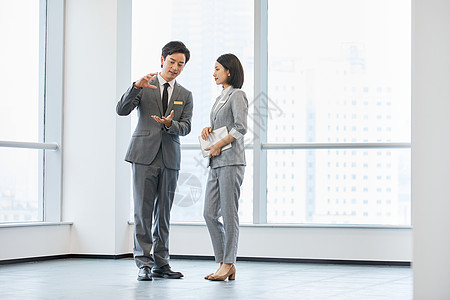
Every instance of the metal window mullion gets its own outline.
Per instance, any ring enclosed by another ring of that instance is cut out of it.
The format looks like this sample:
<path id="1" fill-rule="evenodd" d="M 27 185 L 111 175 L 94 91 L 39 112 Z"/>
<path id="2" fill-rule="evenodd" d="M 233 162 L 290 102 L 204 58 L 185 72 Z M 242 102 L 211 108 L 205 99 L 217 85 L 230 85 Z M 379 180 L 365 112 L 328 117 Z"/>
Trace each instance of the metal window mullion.
<path id="1" fill-rule="evenodd" d="M 45 68 L 46 54 L 46 32 L 47 24 L 46 26 L 47 14 L 47 0 L 40 0 L 39 5 L 39 101 L 39 130 L 38 137 L 39 141 L 45 141 L 45 74 L 46 66 Z M 39 151 L 38 178 L 38 218 L 40 221 L 44 221 L 44 181 L 45 151 Z"/>
<path id="2" fill-rule="evenodd" d="M 44 190 L 44 221 L 53 222 L 61 221 L 62 178 L 62 149 L 63 88 L 64 74 L 63 70 L 64 62 L 64 22 L 65 0 L 47 0 L 47 20 L 45 57 L 50 58 L 45 61 L 45 113 L 44 143 L 49 144 L 54 143 L 58 145 L 58 151 L 45 151 L 44 156 L 45 161 L 44 170 L 44 180 L 43 184 Z"/>
<path id="3" fill-rule="evenodd" d="M 267 95 L 268 87 L 268 0 L 255 0 L 254 5 L 254 94 L 254 110 L 253 114 L 254 128 L 254 139 L 253 158 L 254 162 L 253 171 L 253 224 L 267 224 L 267 152 L 263 151 L 261 146 L 267 142 L 267 103 L 268 99 Z"/>

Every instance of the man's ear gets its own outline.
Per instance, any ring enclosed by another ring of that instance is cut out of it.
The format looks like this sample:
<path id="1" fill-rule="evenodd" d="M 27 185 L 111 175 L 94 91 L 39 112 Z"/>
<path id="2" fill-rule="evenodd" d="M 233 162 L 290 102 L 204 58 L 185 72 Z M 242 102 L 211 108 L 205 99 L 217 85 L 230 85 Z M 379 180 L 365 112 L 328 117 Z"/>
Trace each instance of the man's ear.
<path id="1" fill-rule="evenodd" d="M 162 57 L 161 55 L 161 69 L 163 67 L 164 59 L 163 55 Z"/>

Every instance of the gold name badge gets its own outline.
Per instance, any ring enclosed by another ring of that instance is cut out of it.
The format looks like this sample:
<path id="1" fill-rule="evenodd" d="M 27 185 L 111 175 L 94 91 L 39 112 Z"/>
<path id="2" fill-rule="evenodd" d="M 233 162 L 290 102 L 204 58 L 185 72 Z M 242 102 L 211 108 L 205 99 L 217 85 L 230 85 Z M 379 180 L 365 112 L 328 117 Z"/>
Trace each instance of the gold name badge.
<path id="1" fill-rule="evenodd" d="M 182 105 L 183 103 L 183 101 L 174 101 L 174 105 Z"/>

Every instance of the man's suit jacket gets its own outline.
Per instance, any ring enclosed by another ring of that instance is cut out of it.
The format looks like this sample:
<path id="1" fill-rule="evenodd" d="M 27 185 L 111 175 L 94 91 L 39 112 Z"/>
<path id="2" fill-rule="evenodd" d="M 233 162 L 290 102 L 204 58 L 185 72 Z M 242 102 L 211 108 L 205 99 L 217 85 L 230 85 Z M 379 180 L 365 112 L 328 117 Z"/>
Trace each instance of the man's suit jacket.
<path id="1" fill-rule="evenodd" d="M 243 137 L 247 131 L 248 101 L 245 92 L 239 89 L 231 88 L 224 96 L 223 98 L 219 96 L 216 100 L 210 115 L 211 126 L 212 130 L 226 126 L 228 131 L 236 140 L 231 143 L 232 147 L 226 150 L 222 151 L 220 155 L 215 157 L 210 158 L 210 162 L 209 165 L 213 168 L 232 165 L 246 165 L 245 157 L 244 142 Z"/>
<path id="2" fill-rule="evenodd" d="M 186 136 L 191 130 L 191 122 L 193 107 L 192 93 L 177 83 L 175 82 L 174 88 L 166 111 L 163 115 L 161 98 L 160 85 L 156 76 L 150 80 L 150 84 L 158 87 L 157 89 L 147 88 L 137 89 L 132 86 L 127 90 L 118 103 L 116 109 L 117 113 L 122 116 L 130 114 L 133 109 L 137 107 L 139 119 L 131 140 L 125 159 L 127 162 L 149 165 L 154 159 L 160 147 L 162 147 L 163 159 L 164 164 L 167 168 L 179 170 L 181 157 L 179 136 Z M 157 122 L 150 116 L 154 115 L 159 116 L 168 116 L 173 109 L 174 113 L 171 127 L 167 129 L 164 125 Z"/>

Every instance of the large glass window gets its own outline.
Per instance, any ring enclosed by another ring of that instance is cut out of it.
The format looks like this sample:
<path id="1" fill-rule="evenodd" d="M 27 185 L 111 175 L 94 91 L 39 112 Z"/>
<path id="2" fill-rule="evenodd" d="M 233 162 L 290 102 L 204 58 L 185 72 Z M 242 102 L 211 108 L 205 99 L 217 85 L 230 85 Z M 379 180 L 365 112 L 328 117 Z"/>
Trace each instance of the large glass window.
<path id="1" fill-rule="evenodd" d="M 410 143 L 411 79 L 411 12 L 410 1 L 404 0 L 391 1 L 385 0 L 324 0 L 314 1 L 280 0 L 269 1 L 268 18 L 268 94 L 269 106 L 277 114 L 276 118 L 268 118 L 267 142 L 272 143 L 365 143 L 406 143 Z M 294 151 L 288 147 L 284 150 L 268 150 L 267 209 L 268 222 L 281 223 L 312 223 L 379 224 L 410 225 L 410 150 L 401 151 L 384 148 L 375 150 L 349 149 L 318 151 Z"/>
<path id="2" fill-rule="evenodd" d="M 268 93 L 270 100 L 282 110 L 279 118 L 269 119 L 268 134 L 268 142 L 332 142 L 410 142 L 411 80 L 411 16 L 410 1 L 404 0 L 346 0 L 340 1 L 328 0 L 310 1 L 282 0 L 269 2 L 268 19 L 269 78 Z"/>
<path id="3" fill-rule="evenodd" d="M 190 59 L 182 73 L 176 80 L 193 93 L 194 103 L 192 130 L 188 136 L 182 138 L 182 143 L 198 144 L 198 135 L 204 127 L 209 125 L 209 116 L 211 107 L 215 100 L 220 94 L 220 88 L 215 83 L 212 75 L 215 61 L 223 53 L 233 53 L 241 60 L 245 74 L 245 79 L 243 89 L 246 93 L 249 100 L 253 99 L 253 1 L 247 0 L 220 1 L 202 0 L 187 1 L 177 0 L 148 1 L 144 0 L 133 0 L 132 49 L 132 81 L 137 80 L 147 73 L 160 71 L 161 48 L 168 42 L 172 40 L 180 40 L 187 46 L 191 53 Z M 251 129 L 249 135 L 245 138 L 250 141 Z"/>
<path id="4" fill-rule="evenodd" d="M 19 141 L 39 141 L 39 79 L 40 29 L 39 22 L 40 18 L 39 1 L 35 0 L 20 0 L 18 1 L 0 1 L 0 38 L 2 42 L 0 49 L 0 88 L 1 92 L 0 109 L 0 140 Z"/>
<path id="5" fill-rule="evenodd" d="M 59 222 L 61 218 L 61 155 L 59 151 L 62 138 L 62 110 L 64 11 L 64 2 L 55 0 L 20 0 L 16 1 L 0 1 L 0 38 L 2 42 L 0 49 L 0 88 L 2 92 L 0 98 L 0 222 L 30 222 L 40 221 Z"/>
<path id="6" fill-rule="evenodd" d="M 42 161 L 42 151 L 33 149 L 20 149 L 0 148 L 0 222 L 42 221 L 42 203 L 39 196 L 42 191 L 40 173 Z"/>
<path id="7" fill-rule="evenodd" d="M 35 142 L 42 142 L 41 132 L 43 123 L 41 114 L 42 108 L 39 95 L 40 87 L 40 55 L 43 48 L 40 23 L 44 17 L 40 12 L 40 0 L 20 0 L 16 1 L 0 1 L 0 39 L 2 43 L 0 50 L 0 141 Z M 42 150 L 0 148 L 0 222 L 39 221 L 43 218 L 41 197 L 39 196 L 42 192 L 42 172 L 43 154 Z"/>
<path id="8" fill-rule="evenodd" d="M 271 150 L 268 154 L 268 190 L 267 219 L 268 223 L 305 223 L 328 224 L 375 224 L 406 225 L 411 223 L 410 192 L 410 149 L 356 149 L 296 150 Z"/>
<path id="9" fill-rule="evenodd" d="M 215 61 L 220 54 L 233 53 L 241 60 L 245 73 L 245 81 L 242 89 L 246 92 L 250 105 L 252 105 L 253 89 L 253 1 L 247 0 L 220 1 L 203 0 L 189 1 L 173 0 L 155 1 L 133 0 L 132 67 L 132 82 L 146 74 L 160 70 L 161 48 L 171 40 L 180 40 L 190 49 L 191 57 L 182 74 L 176 80 L 193 93 L 194 108 L 191 134 L 181 138 L 182 146 L 182 165 L 171 219 L 175 222 L 203 222 L 202 212 L 207 174 L 207 159 L 202 157 L 200 149 L 195 148 L 198 144 L 198 138 L 203 128 L 210 125 L 209 118 L 211 107 L 221 90 L 215 83 L 212 75 Z M 247 167 L 240 202 L 240 222 L 252 222 L 252 151 L 246 151 Z M 246 136 L 247 146 L 252 144 L 252 123 L 249 118 L 250 127 Z M 134 113 L 132 125 L 133 131 L 136 123 L 136 116 Z"/>
<path id="10" fill-rule="evenodd" d="M 207 172 L 206 163 L 195 146 L 201 129 L 209 124 L 209 114 L 212 103 L 220 91 L 211 79 L 214 60 L 222 53 L 233 52 L 242 60 L 246 76 L 244 88 L 250 103 L 246 177 L 244 182 L 240 209 L 241 221 L 253 223 L 410 225 L 411 198 L 410 191 L 411 74 L 411 3 L 407 0 L 326 0 L 310 1 L 302 0 L 226 1 L 155 1 L 133 0 L 133 37 L 132 80 L 160 69 L 160 48 L 169 40 L 182 40 L 191 50 L 191 60 L 178 80 L 194 93 L 194 113 L 192 134 L 182 139 L 183 154 L 178 193 L 171 220 L 193 222 L 202 221 L 203 198 Z M 253 73 L 254 67 L 267 75 L 267 84 L 263 75 Z M 253 184 L 261 194 L 256 200 L 253 192 Z M 254 17 L 262 28 L 253 28 Z M 253 108 L 254 99 L 261 105 L 257 110 Z M 258 127 L 255 135 L 253 130 L 254 122 Z M 253 215 L 258 215 L 261 220 L 253 220 Z M 254 168 L 264 170 L 254 174 Z M 254 95 L 254 81 L 258 89 Z"/>

